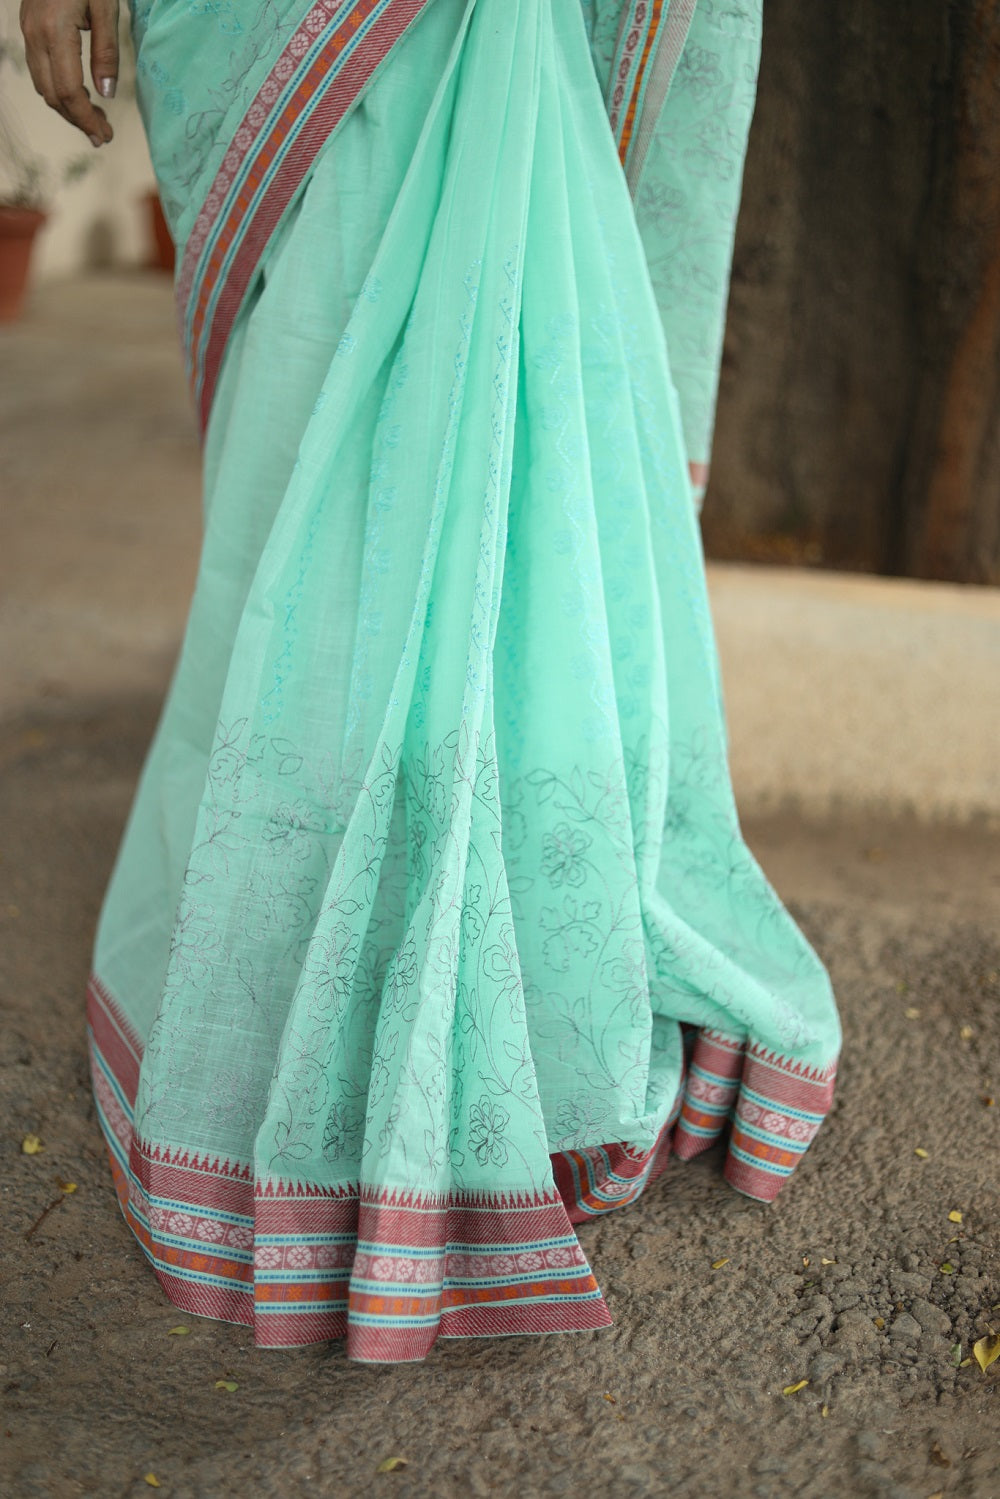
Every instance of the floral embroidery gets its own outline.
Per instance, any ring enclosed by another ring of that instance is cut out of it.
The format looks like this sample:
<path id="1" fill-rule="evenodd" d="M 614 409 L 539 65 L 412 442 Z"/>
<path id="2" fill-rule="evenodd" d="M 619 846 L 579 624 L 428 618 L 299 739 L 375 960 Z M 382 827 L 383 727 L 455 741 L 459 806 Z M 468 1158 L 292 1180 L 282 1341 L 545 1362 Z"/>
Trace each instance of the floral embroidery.
<path id="1" fill-rule="evenodd" d="M 585 882 L 587 874 L 584 856 L 592 841 L 590 837 L 578 828 L 572 828 L 567 822 L 561 822 L 543 840 L 542 870 L 555 888 L 566 883 L 577 888 Z"/>
<path id="2" fill-rule="evenodd" d="M 504 1132 L 510 1122 L 510 1115 L 502 1108 L 496 1105 L 487 1097 L 483 1097 L 470 1111 L 471 1125 L 469 1133 L 469 1142 L 480 1164 L 484 1166 L 490 1163 L 496 1166 L 505 1165 L 508 1159 L 508 1150 L 504 1138 Z"/>
<path id="3" fill-rule="evenodd" d="M 324 821 L 303 799 L 293 804 L 283 803 L 276 807 L 261 834 L 263 841 L 276 856 L 301 861 L 307 859 L 314 842 L 314 835 L 324 831 Z"/>
<path id="4" fill-rule="evenodd" d="M 337 1012 L 346 1004 L 350 997 L 356 967 L 359 938 L 345 923 L 338 923 L 330 932 L 311 944 L 304 966 L 304 973 L 311 978 L 311 991 L 318 1009 Z"/>
<path id="5" fill-rule="evenodd" d="M 351 1111 L 346 1103 L 337 1103 L 331 1107 L 323 1132 L 322 1149 L 327 1160 L 332 1162 L 341 1160 L 346 1156 L 352 1153 L 359 1139 L 363 1124 L 363 1119 L 359 1114 Z"/>

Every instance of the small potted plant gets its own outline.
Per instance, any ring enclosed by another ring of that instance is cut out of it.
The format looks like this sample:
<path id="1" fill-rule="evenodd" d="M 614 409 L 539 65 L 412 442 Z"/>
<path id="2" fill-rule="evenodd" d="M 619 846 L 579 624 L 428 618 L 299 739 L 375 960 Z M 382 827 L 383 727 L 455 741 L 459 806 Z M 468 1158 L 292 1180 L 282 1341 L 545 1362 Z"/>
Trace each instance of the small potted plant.
<path id="1" fill-rule="evenodd" d="M 23 307 L 29 279 L 32 254 L 36 237 L 47 218 L 45 202 L 56 175 L 47 161 L 29 148 L 3 103 L 2 76 L 5 70 L 19 71 L 24 67 L 21 51 L 0 35 L 0 322 L 11 322 L 19 316 Z M 85 155 L 70 160 L 57 175 L 57 186 L 75 181 L 89 170 L 91 160 Z"/>

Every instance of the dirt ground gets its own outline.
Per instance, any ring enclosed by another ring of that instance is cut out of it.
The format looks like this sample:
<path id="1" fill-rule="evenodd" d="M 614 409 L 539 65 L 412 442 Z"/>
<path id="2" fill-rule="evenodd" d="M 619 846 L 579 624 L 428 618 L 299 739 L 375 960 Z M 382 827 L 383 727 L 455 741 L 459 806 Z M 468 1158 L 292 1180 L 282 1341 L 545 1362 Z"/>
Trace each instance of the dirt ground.
<path id="1" fill-rule="evenodd" d="M 741 1198 L 722 1183 L 717 1155 L 672 1167 L 638 1203 L 581 1233 L 615 1323 L 597 1335 L 439 1343 L 426 1364 L 377 1369 L 348 1363 L 339 1344 L 296 1352 L 255 1352 L 245 1330 L 181 1315 L 165 1301 L 118 1211 L 89 1093 L 82 1003 L 93 921 L 156 706 L 142 698 L 46 712 L 6 728 L 0 747 L 3 890 L 0 983 L 6 1016 L 0 1050 L 3 1179 L 0 1485 L 11 1496 L 139 1495 L 155 1485 L 175 1499 L 239 1495 L 551 1496 L 604 1490 L 614 1495 L 926 1499 L 935 1494 L 1000 1499 L 1000 1360 L 985 1374 L 969 1359 L 972 1340 L 1000 1323 L 1000 864 L 995 833 L 898 823 L 808 825 L 788 815 L 747 826 L 752 845 L 831 968 L 844 1010 L 846 1045 L 837 1105 L 796 1178 L 769 1208 Z M 38 1134 L 45 1150 L 25 1156 L 21 1139 Z M 379 1464 L 396 1456 L 407 1465 L 381 1474 Z"/>
<path id="2" fill-rule="evenodd" d="M 179 366 L 168 287 L 145 281 L 91 281 L 46 288 L 25 322 L 0 334 L 0 445 L 3 455 L 0 732 L 0 1499 L 140 1496 L 157 1487 L 172 1499 L 257 1499 L 589 1495 L 756 1499 L 1000 1499 L 1000 1359 L 984 1374 L 970 1358 L 972 1342 L 1000 1320 L 1000 820 L 970 818 L 963 826 L 848 813 L 824 822 L 787 811 L 745 819 L 751 845 L 832 970 L 845 1018 L 845 1049 L 836 1107 L 795 1178 L 769 1208 L 741 1198 L 722 1183 L 718 1153 L 670 1169 L 636 1205 L 580 1232 L 615 1322 L 597 1335 L 439 1343 L 426 1364 L 381 1369 L 348 1364 L 340 1345 L 293 1352 L 255 1352 L 245 1330 L 184 1316 L 166 1302 L 118 1210 L 89 1092 L 83 1006 L 93 923 L 187 603 L 197 532 L 197 453 Z M 865 701 L 828 707 L 823 752 L 838 724 L 843 752 L 869 732 L 885 759 L 907 765 L 905 716 L 876 732 Z M 746 647 L 766 732 L 789 692 L 785 656 L 768 666 L 765 630 Z M 983 741 L 975 713 L 956 720 L 938 701 L 960 753 Z M 775 748 L 819 766 L 815 745 L 799 737 Z M 938 639 L 956 624 L 937 613 L 924 633 Z M 927 650 L 901 644 L 925 680 Z M 743 624 L 748 592 L 729 602 Z M 45 1148 L 23 1154 L 29 1133 Z"/>

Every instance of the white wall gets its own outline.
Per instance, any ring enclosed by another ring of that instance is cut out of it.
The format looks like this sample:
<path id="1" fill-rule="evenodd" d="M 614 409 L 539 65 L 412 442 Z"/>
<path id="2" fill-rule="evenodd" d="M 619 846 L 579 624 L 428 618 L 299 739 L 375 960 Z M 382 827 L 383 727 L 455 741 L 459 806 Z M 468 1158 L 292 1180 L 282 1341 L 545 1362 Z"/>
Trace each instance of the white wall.
<path id="1" fill-rule="evenodd" d="M 141 265 L 150 259 L 152 242 L 144 196 L 153 185 L 153 173 L 131 86 L 133 67 L 130 55 L 124 63 L 124 96 L 104 105 L 115 132 L 114 142 L 95 151 L 86 138 L 49 109 L 36 94 L 26 71 L 18 75 L 7 65 L 0 70 L 0 105 L 32 153 L 44 156 L 51 167 L 47 189 L 50 217 L 37 242 L 32 274 L 38 280 L 64 275 L 88 267 Z M 0 36 L 17 41 L 19 0 L 0 0 Z M 82 158 L 88 161 L 88 171 L 80 180 L 67 184 L 62 181 L 67 165 Z M 0 199 L 8 186 L 7 164 L 0 159 Z"/>

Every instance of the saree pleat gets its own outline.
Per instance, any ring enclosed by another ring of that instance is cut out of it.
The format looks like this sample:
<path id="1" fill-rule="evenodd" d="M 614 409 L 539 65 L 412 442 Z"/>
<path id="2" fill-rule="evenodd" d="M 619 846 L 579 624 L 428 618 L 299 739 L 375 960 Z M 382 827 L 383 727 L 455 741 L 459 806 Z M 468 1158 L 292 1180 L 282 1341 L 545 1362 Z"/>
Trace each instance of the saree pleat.
<path id="1" fill-rule="evenodd" d="M 416 15 L 320 151 L 274 230 L 226 343 L 206 437 L 206 539 L 185 642 L 102 914 L 90 1000 L 94 1082 L 123 1209 L 172 1300 L 189 1310 L 252 1324 L 257 1343 L 282 1347 L 345 1334 L 353 1359 L 421 1359 L 437 1337 L 592 1329 L 610 1320 L 573 1225 L 633 1199 L 675 1153 L 692 1156 L 731 1127 L 726 1173 L 738 1189 L 771 1198 L 814 1134 L 829 1103 L 840 1034 L 827 975 L 743 844 L 729 782 L 719 680 L 682 416 L 642 242 L 579 0 L 435 0 Z"/>

